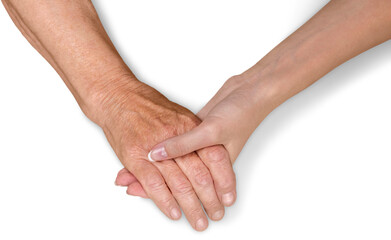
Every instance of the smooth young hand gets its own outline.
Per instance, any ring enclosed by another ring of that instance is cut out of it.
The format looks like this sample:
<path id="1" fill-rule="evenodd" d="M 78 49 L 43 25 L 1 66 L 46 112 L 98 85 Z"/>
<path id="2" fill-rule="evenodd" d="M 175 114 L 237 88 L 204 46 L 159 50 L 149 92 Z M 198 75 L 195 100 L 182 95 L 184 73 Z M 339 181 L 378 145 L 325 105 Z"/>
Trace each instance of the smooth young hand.
<path id="1" fill-rule="evenodd" d="M 244 73 L 228 80 L 210 102 L 202 109 L 198 115 L 203 121 L 199 126 L 183 135 L 169 139 L 155 146 L 151 153 L 151 157 L 157 161 L 182 155 L 207 146 L 222 144 L 227 150 L 233 163 L 250 135 L 258 125 L 272 110 L 291 97 L 307 87 L 336 67 L 353 57 L 391 38 L 391 0 L 345 0 L 343 1 L 331 1 L 304 25 L 282 42 L 255 65 Z M 128 194 L 143 196 L 143 189 L 133 189 L 129 183 L 137 182 L 136 178 L 127 171 L 123 170 L 118 173 L 116 183 L 123 186 L 128 186 Z"/>

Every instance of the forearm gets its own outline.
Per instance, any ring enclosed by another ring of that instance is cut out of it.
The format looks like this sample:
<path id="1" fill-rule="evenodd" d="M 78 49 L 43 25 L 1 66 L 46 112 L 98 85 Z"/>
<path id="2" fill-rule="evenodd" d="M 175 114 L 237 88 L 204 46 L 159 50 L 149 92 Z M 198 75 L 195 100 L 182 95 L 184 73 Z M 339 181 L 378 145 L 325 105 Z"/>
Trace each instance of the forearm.
<path id="1" fill-rule="evenodd" d="M 275 48 L 254 66 L 241 75 L 252 85 L 256 91 L 255 100 L 257 106 L 264 109 L 261 113 L 260 121 L 271 111 L 286 100 L 301 91 L 344 62 L 361 53 L 391 38 L 391 1 L 387 0 L 334 0 L 329 3 L 310 20 Z"/>
<path id="2" fill-rule="evenodd" d="M 154 146 L 149 155 L 155 161 L 170 159 L 210 146 L 221 144 L 226 148 L 229 153 L 231 162 L 234 163 L 247 140 L 256 128 L 270 112 L 286 100 L 307 87 L 336 67 L 351 58 L 391 38 L 391 0 L 334 0 L 328 4 L 309 21 L 280 44 L 249 70 L 226 81 L 224 85 L 197 115 L 202 119 L 201 125 L 184 134 L 168 139 Z"/>
<path id="3" fill-rule="evenodd" d="M 97 109 L 104 99 L 103 92 L 109 92 L 121 85 L 127 85 L 136 80 L 115 49 L 104 29 L 90 0 L 1 0 L 15 24 L 26 38 L 55 69 L 64 81 L 76 99 L 81 108 L 93 121 L 98 122 Z"/>

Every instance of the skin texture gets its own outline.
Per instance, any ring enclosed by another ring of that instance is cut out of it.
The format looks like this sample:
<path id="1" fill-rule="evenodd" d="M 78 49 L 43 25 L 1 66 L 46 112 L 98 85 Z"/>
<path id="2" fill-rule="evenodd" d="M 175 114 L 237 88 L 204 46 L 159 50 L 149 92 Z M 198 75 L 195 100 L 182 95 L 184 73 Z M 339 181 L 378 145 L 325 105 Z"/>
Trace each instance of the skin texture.
<path id="1" fill-rule="evenodd" d="M 87 117 L 102 128 L 110 144 L 121 162 L 137 181 L 132 184 L 132 189 L 143 191 L 141 196 L 152 199 L 162 212 L 172 219 L 180 219 L 182 209 L 192 227 L 200 232 L 208 227 L 208 217 L 213 220 L 220 220 L 224 214 L 224 206 L 231 206 L 236 198 L 236 182 L 229 155 L 222 145 L 213 146 L 162 162 L 150 162 L 146 156 L 153 146 L 166 139 L 185 133 L 200 124 L 201 120 L 188 110 L 170 101 L 156 90 L 137 80 L 121 58 L 106 33 L 91 2 L 87 0 L 3 0 L 2 2 L 15 24 L 30 43 L 53 67 L 60 75 Z"/>
<path id="2" fill-rule="evenodd" d="M 151 153 L 152 158 L 157 161 L 184 155 L 190 152 L 210 146 L 221 144 L 226 148 L 233 164 L 250 135 L 269 113 L 289 98 L 306 88 L 336 67 L 359 54 L 373 47 L 391 39 L 391 0 L 335 0 L 330 2 L 305 24 L 276 47 L 256 64 L 244 73 L 230 78 L 201 111 L 197 114 L 203 121 L 200 125 L 182 135 L 168 139 L 154 146 Z M 138 180 L 125 170 L 120 170 L 115 183 L 122 186 L 127 186 L 129 194 L 139 196 L 143 194 L 143 189 L 133 189 L 132 185 Z"/>
<path id="3" fill-rule="evenodd" d="M 133 186 L 145 189 L 145 196 L 150 197 L 165 214 L 173 219 L 178 219 L 180 215 L 179 204 L 183 209 L 186 216 L 197 230 L 203 230 L 207 225 L 207 220 L 202 210 L 200 199 L 210 219 L 219 220 L 224 216 L 224 209 L 216 193 L 220 194 L 232 191 L 231 186 L 223 185 L 227 183 L 233 184 L 235 179 L 219 179 L 220 175 L 215 176 L 216 190 L 212 180 L 213 170 L 221 165 L 232 171 L 231 165 L 223 147 L 217 146 L 168 161 L 151 163 L 147 159 L 148 152 L 155 143 L 176 135 L 181 134 L 197 126 L 201 122 L 196 116 L 184 108 L 171 102 L 155 90 L 139 82 L 137 93 L 125 91 L 118 102 L 113 103 L 113 98 L 109 98 L 109 106 L 116 105 L 114 109 L 110 107 L 106 111 L 108 118 L 102 127 L 106 136 L 121 162 L 140 181 Z M 208 158 L 207 168 L 199 156 Z"/>
<path id="4" fill-rule="evenodd" d="M 137 80 L 119 56 L 104 30 L 90 0 L 2 0 L 4 5 L 17 26 L 30 43 L 40 52 L 57 71 L 74 96 L 86 116 L 102 128 L 114 150 L 126 169 L 121 171 L 116 181 L 119 185 L 128 185 L 128 193 L 151 198 L 166 215 L 173 219 L 180 218 L 179 207 L 181 207 L 192 226 L 197 230 L 204 230 L 207 226 L 207 219 L 202 210 L 200 200 L 210 218 L 216 220 L 222 217 L 223 205 L 228 206 L 234 202 L 236 197 L 234 174 L 229 159 L 233 163 L 250 135 L 268 114 L 284 101 L 307 87 L 340 64 L 366 50 L 391 38 L 391 0 L 333 0 L 308 22 L 279 45 L 259 62 L 243 74 L 231 78 L 199 114 L 200 119 L 187 110 L 171 102 L 155 90 Z M 147 155 L 153 146 L 158 149 L 164 147 L 168 156 L 155 160 L 170 159 L 162 162 L 148 162 Z"/>

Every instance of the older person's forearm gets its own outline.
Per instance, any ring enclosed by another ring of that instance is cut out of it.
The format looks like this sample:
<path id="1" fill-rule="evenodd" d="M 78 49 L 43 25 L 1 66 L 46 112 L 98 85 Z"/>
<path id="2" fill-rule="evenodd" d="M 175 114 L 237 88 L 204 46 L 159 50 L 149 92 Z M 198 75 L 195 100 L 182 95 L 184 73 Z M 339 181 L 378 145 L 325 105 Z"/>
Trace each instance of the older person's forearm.
<path id="1" fill-rule="evenodd" d="M 208 223 L 203 207 L 211 220 L 220 220 L 224 214 L 224 206 L 232 206 L 236 197 L 236 187 L 235 176 L 226 150 L 221 146 L 214 146 L 165 163 L 153 163 L 148 160 L 148 152 L 153 145 L 165 139 L 190 130 L 200 123 L 200 119 L 187 109 L 170 101 L 156 90 L 137 80 L 121 59 L 103 28 L 90 0 L 2 0 L 15 23 L 29 41 L 51 64 L 61 76 L 87 116 L 101 127 L 114 151 L 124 166 L 133 173 L 139 182 L 134 187 L 145 190 L 144 194 L 152 199 L 164 214 L 173 219 L 179 219 L 181 215 L 180 207 L 192 226 L 199 231 L 206 230 Z"/>
<path id="2" fill-rule="evenodd" d="M 341 64 L 359 54 L 391 38 L 391 0 L 334 0 L 329 3 L 310 20 L 280 44 L 254 66 L 242 74 L 241 78 L 246 80 L 257 86 L 258 94 L 254 94 L 262 108 L 267 109 L 266 113 L 297 93 L 304 89 Z"/>
<path id="3" fill-rule="evenodd" d="M 15 24 L 32 45 L 40 52 L 59 74 L 75 97 L 81 108 L 92 121 L 96 122 L 100 121 L 97 116 L 103 96 L 103 88 L 106 92 L 121 85 L 131 85 L 131 81 L 136 80 L 117 52 L 105 31 L 90 0 L 1 0 Z"/>

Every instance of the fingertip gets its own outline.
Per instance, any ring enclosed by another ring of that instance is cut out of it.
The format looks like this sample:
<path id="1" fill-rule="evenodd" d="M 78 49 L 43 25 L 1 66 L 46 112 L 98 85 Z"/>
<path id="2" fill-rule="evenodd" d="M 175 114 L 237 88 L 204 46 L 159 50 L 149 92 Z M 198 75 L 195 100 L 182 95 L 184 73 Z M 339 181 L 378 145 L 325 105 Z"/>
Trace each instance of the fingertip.
<path id="1" fill-rule="evenodd" d="M 221 196 L 222 202 L 222 203 L 225 207 L 229 207 L 233 205 L 235 203 L 236 199 L 236 194 L 233 192 L 228 192 L 230 193 L 226 193 Z"/>
<path id="2" fill-rule="evenodd" d="M 222 210 L 220 210 L 212 214 L 211 219 L 211 220 L 215 221 L 219 221 L 220 220 L 224 217 L 225 212 L 223 208 Z"/>
<path id="3" fill-rule="evenodd" d="M 148 160 L 151 162 L 159 161 L 164 160 L 166 160 L 168 157 L 167 151 L 163 145 L 160 144 L 156 146 L 148 153 Z"/>
<path id="4" fill-rule="evenodd" d="M 126 192 L 128 195 L 137 196 L 144 198 L 148 198 L 144 190 L 139 182 L 135 182 L 131 184 L 128 187 Z"/>
<path id="5" fill-rule="evenodd" d="M 151 162 L 155 162 L 151 157 L 151 155 L 152 151 L 150 151 L 147 156 L 149 161 Z"/>
<path id="6" fill-rule="evenodd" d="M 171 209 L 170 214 L 172 219 L 175 220 L 179 220 L 181 217 L 181 211 L 176 207 L 175 207 Z"/>
<path id="7" fill-rule="evenodd" d="M 115 181 L 115 185 L 120 186 L 127 186 L 134 182 L 138 181 L 137 180 L 130 172 L 126 171 L 123 172 L 118 174 Z"/>
<path id="8" fill-rule="evenodd" d="M 126 182 L 121 179 L 122 178 L 117 178 L 114 183 L 115 183 L 116 186 L 120 186 L 123 187 L 129 185 L 124 183 Z"/>
<path id="9" fill-rule="evenodd" d="M 129 171 L 125 168 L 123 168 L 118 172 L 118 176 L 119 175 L 123 173 L 127 172 Z"/>
<path id="10" fill-rule="evenodd" d="M 197 220 L 195 226 L 195 230 L 201 232 L 207 229 L 208 225 L 208 221 L 206 219 L 202 218 L 201 218 Z"/>
<path id="11" fill-rule="evenodd" d="M 118 177 L 115 181 L 115 185 L 118 186 L 123 186 L 121 187 L 128 186 L 130 181 L 125 180 L 120 177 Z"/>

